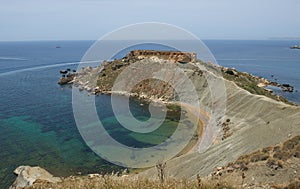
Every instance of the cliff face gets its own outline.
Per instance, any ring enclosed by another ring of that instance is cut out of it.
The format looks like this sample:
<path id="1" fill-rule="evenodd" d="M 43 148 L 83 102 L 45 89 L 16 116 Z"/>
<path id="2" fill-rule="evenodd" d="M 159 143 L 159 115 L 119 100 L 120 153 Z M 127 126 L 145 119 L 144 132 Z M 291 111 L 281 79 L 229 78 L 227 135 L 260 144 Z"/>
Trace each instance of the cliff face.
<path id="1" fill-rule="evenodd" d="M 133 50 L 135 51 L 131 51 L 125 58 L 125 60 L 135 59 L 135 58 L 139 59 L 143 59 L 148 58 L 155 57 L 159 59 L 167 60 L 171 62 L 180 62 L 184 63 L 191 62 L 196 62 L 197 57 L 196 53 L 188 52 L 170 51 L 166 51 L 148 50 Z"/>

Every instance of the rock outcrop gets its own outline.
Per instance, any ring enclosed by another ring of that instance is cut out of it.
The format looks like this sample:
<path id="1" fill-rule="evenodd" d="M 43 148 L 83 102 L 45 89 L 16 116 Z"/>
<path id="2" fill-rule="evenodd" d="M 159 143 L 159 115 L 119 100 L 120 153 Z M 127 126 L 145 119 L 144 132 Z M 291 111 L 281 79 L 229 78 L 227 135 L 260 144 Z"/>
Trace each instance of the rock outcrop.
<path id="1" fill-rule="evenodd" d="M 44 169 L 39 167 L 24 166 L 20 166 L 14 170 L 14 172 L 17 176 L 16 180 L 15 181 L 9 189 L 15 189 L 27 187 L 33 185 L 37 180 L 42 181 L 53 183 L 61 182 L 61 180 L 59 177 L 55 177 L 49 173 L 49 172 Z"/>
<path id="2" fill-rule="evenodd" d="M 196 62 L 196 57 L 197 57 L 196 53 L 190 52 L 171 51 L 166 51 L 148 50 L 135 50 L 126 55 L 125 60 L 134 59 L 136 58 L 140 60 L 146 58 L 150 58 L 155 57 L 159 59 L 167 60 L 173 62 L 180 62 L 184 63 L 191 62 Z"/>
<path id="3" fill-rule="evenodd" d="M 294 91 L 294 87 L 289 84 L 284 84 L 280 85 L 280 86 L 284 92 L 293 92 Z"/>

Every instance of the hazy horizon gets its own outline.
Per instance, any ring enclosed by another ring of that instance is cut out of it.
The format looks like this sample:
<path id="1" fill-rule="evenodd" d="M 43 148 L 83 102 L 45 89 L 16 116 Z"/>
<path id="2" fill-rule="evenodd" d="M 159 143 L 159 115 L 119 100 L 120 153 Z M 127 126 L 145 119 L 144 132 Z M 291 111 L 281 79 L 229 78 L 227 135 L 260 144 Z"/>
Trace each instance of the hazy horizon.
<path id="1" fill-rule="evenodd" d="M 159 22 L 171 24 L 185 29 L 191 32 L 201 39 L 206 40 L 248 40 L 289 39 L 300 40 L 300 26 L 298 23 L 296 14 L 300 8 L 300 2 L 296 0 L 288 0 L 284 1 L 276 0 L 230 0 L 226 1 L 216 0 L 192 0 L 184 1 L 180 0 L 166 1 L 152 0 L 154 1 L 122 0 L 87 0 L 43 1 L 32 0 L 24 1 L 13 0 L 0 3 L 0 18 L 1 30 L 0 41 L 31 41 L 84 40 L 96 40 L 105 34 L 124 26 L 131 24 L 147 22 Z"/>
<path id="2" fill-rule="evenodd" d="M 278 38 L 274 38 L 270 37 L 272 38 L 258 39 L 241 39 L 233 39 L 227 38 L 221 39 L 223 38 L 215 39 L 201 39 L 199 40 L 208 41 L 215 41 L 213 40 L 220 41 L 273 41 L 279 40 L 277 41 L 293 41 L 300 40 L 300 36 L 299 38 L 284 38 L 286 37 Z M 71 41 L 89 41 L 94 42 L 92 41 L 96 41 L 99 39 L 34 39 L 30 40 L 31 39 L 27 40 L 0 40 L 0 42 L 48 42 Z M 163 39 L 162 41 L 164 41 Z M 167 39 L 166 41 L 168 41 Z"/>

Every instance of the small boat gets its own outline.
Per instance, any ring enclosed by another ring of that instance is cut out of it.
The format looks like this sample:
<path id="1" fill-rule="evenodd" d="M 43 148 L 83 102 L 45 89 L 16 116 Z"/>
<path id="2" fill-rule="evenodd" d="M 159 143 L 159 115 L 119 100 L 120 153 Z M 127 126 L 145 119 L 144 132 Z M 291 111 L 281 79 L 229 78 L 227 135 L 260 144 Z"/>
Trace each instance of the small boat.
<path id="1" fill-rule="evenodd" d="M 293 45 L 295 46 L 291 46 L 290 49 L 300 49 L 300 46 L 298 45 Z"/>
<path id="2" fill-rule="evenodd" d="M 61 46 L 56 46 L 56 48 L 61 48 Z"/>

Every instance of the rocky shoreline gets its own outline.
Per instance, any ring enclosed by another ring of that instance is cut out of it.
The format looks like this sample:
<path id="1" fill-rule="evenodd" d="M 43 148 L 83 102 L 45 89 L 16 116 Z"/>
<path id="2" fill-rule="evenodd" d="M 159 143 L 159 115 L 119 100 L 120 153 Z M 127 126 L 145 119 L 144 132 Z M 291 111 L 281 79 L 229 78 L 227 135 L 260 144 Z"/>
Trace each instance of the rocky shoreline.
<path id="1" fill-rule="evenodd" d="M 284 97 L 275 93 L 271 88 L 274 87 L 283 92 L 293 93 L 298 91 L 295 91 L 293 86 L 289 84 L 281 84 L 275 81 L 271 81 L 265 78 L 257 76 L 255 76 L 246 72 L 240 72 L 233 68 L 220 67 L 223 73 L 224 78 L 228 80 L 232 81 L 238 85 L 240 87 L 248 91 L 253 94 L 263 95 L 278 101 L 281 101 L 288 104 L 293 105 L 297 105 Z"/>
<path id="2" fill-rule="evenodd" d="M 237 77 L 239 77 L 240 74 L 238 73 L 241 73 L 245 75 L 248 75 L 248 77 L 256 80 L 260 83 L 257 84 L 257 86 L 263 88 L 272 92 L 271 90 L 267 89 L 265 88 L 269 86 L 279 87 L 284 92 L 290 92 L 290 93 L 294 92 L 294 87 L 292 85 L 288 84 L 281 84 L 275 81 L 271 81 L 265 78 L 257 76 L 255 76 L 246 72 L 240 72 L 233 68 L 220 67 L 224 73 Z"/>

